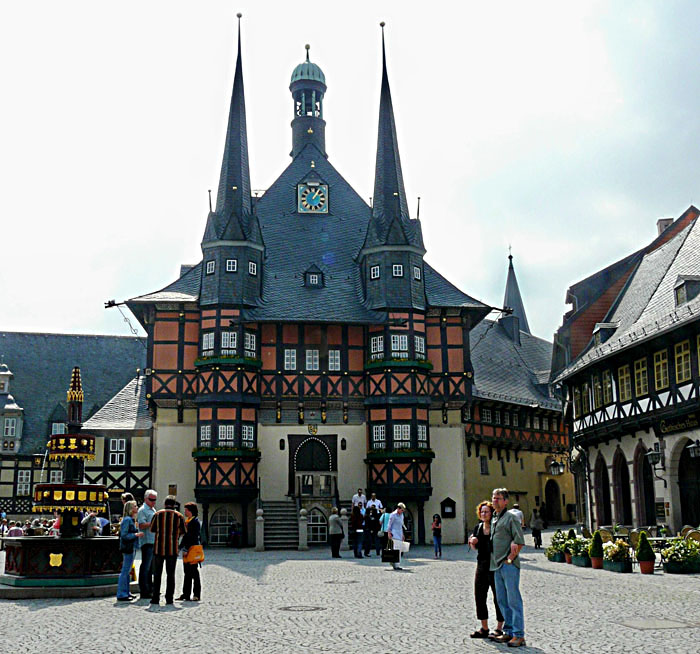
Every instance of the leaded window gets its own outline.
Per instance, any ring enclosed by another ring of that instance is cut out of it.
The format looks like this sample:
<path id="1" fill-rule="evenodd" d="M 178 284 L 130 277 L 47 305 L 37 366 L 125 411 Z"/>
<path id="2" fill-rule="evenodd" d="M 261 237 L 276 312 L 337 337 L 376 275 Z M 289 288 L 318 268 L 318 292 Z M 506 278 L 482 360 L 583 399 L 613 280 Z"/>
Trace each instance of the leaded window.
<path id="1" fill-rule="evenodd" d="M 370 339 L 370 360 L 382 359 L 384 356 L 384 338 L 382 334 L 378 336 L 372 336 Z"/>
<path id="2" fill-rule="evenodd" d="M 229 355 L 235 355 L 237 348 L 237 332 L 233 331 L 225 331 L 221 333 L 221 354 L 225 356 Z"/>
<path id="3" fill-rule="evenodd" d="M 296 356 L 296 349 L 284 349 L 284 370 L 296 370 L 297 365 Z"/>
<path id="4" fill-rule="evenodd" d="M 17 470 L 17 496 L 26 496 L 31 495 L 31 470 Z"/>
<path id="5" fill-rule="evenodd" d="M 634 362 L 635 382 L 635 393 L 637 397 L 643 396 L 648 393 L 647 360 L 644 358 Z"/>
<path id="6" fill-rule="evenodd" d="M 207 446 L 211 445 L 211 425 L 200 425 L 200 446 Z"/>
<path id="7" fill-rule="evenodd" d="M 668 353 L 666 349 L 658 352 L 654 353 L 654 376 L 655 390 L 659 391 L 669 386 L 668 361 Z"/>
<path id="8" fill-rule="evenodd" d="M 251 448 L 255 448 L 254 435 L 254 425 L 242 425 L 241 430 L 241 443 L 242 447 Z"/>
<path id="9" fill-rule="evenodd" d="M 229 445 L 235 442 L 235 424 L 220 424 L 218 427 L 218 444 L 224 444 Z"/>
<path id="10" fill-rule="evenodd" d="M 244 353 L 246 357 L 252 358 L 256 358 L 256 334 L 249 332 L 244 332 Z"/>
<path id="11" fill-rule="evenodd" d="M 400 359 L 408 359 L 408 336 L 405 334 L 391 334 L 391 343 L 392 357 Z"/>
<path id="12" fill-rule="evenodd" d="M 202 356 L 213 356 L 214 346 L 214 332 L 207 332 L 202 334 Z"/>
<path id="13" fill-rule="evenodd" d="M 425 337 L 416 335 L 414 338 L 415 342 L 415 351 L 416 359 L 425 359 Z"/>
<path id="14" fill-rule="evenodd" d="M 419 448 L 427 448 L 428 446 L 427 429 L 427 425 L 417 425 L 417 444 Z"/>
<path id="15" fill-rule="evenodd" d="M 307 349 L 306 352 L 306 370 L 319 370 L 319 349 Z"/>
<path id="16" fill-rule="evenodd" d="M 328 351 L 328 367 L 329 371 L 340 371 L 341 367 L 340 358 L 340 350 L 334 349 Z"/>
<path id="17" fill-rule="evenodd" d="M 393 427 L 393 438 L 395 447 L 406 447 L 410 446 L 411 437 L 410 430 L 410 424 L 395 424 Z"/>
<path id="18" fill-rule="evenodd" d="M 384 449 L 386 446 L 385 425 L 373 425 L 372 430 L 372 447 L 375 449 Z"/>

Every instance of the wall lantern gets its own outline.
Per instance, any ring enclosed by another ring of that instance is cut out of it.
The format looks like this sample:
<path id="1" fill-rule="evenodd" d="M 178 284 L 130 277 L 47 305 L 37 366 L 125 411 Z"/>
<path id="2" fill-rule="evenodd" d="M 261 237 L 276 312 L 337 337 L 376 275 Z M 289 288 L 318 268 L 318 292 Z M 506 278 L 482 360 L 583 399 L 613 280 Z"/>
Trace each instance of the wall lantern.
<path id="1" fill-rule="evenodd" d="M 667 488 L 667 482 L 665 478 L 658 475 L 657 472 L 657 466 L 660 466 L 660 470 L 665 470 L 665 463 L 664 458 L 658 443 L 656 443 L 654 449 L 648 451 L 645 455 L 652 469 L 655 478 L 663 481 L 664 488 Z"/>
<path id="2" fill-rule="evenodd" d="M 549 471 L 551 475 L 558 476 L 564 474 L 566 467 L 564 462 L 562 461 L 553 460 L 549 465 Z"/>
<path id="3" fill-rule="evenodd" d="M 696 440 L 695 442 L 690 444 L 687 448 L 689 454 L 691 458 L 700 458 L 700 440 Z"/>

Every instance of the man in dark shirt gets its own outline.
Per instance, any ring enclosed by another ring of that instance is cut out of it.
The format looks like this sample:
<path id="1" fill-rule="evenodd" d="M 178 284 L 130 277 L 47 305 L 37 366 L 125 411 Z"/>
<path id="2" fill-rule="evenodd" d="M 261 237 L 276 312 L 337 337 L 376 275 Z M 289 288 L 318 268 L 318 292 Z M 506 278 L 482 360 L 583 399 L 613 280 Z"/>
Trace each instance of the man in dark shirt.
<path id="1" fill-rule="evenodd" d="M 179 538 L 185 533 L 185 524 L 183 515 L 173 509 L 177 502 L 175 496 L 167 495 L 164 504 L 165 508 L 156 512 L 152 519 L 150 529 L 155 535 L 155 541 L 153 547 L 154 558 L 153 563 L 153 590 L 151 600 L 152 605 L 158 605 L 161 586 L 162 571 L 165 564 L 166 572 L 166 589 L 165 594 L 166 604 L 173 604 L 175 585 L 175 572 L 178 553 Z"/>

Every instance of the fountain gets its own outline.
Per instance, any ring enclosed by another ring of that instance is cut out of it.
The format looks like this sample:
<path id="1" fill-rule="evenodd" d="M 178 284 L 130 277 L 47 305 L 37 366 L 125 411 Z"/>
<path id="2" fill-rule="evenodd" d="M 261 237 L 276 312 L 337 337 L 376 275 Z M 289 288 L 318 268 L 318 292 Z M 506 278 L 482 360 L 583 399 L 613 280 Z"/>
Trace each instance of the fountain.
<path id="1" fill-rule="evenodd" d="M 80 533 L 81 512 L 106 513 L 109 493 L 104 485 L 83 483 L 85 461 L 95 459 L 95 436 L 82 433 L 82 411 L 83 395 L 80 368 L 74 367 L 67 396 L 68 408 L 67 434 L 52 434 L 47 445 L 50 461 L 64 460 L 64 475 L 62 483 L 38 483 L 33 490 L 33 513 L 45 513 L 60 512 L 60 532 L 58 537 L 46 536 L 31 536 L 6 539 L 5 575 L 0 575 L 0 585 L 29 588 L 64 589 L 58 595 L 67 596 L 66 589 L 71 588 L 88 589 L 87 595 L 108 594 L 117 581 L 122 561 L 117 537 L 108 536 L 82 537 Z M 103 593 L 94 592 L 95 587 L 103 587 Z M 40 596 L 52 596 L 45 593 Z"/>

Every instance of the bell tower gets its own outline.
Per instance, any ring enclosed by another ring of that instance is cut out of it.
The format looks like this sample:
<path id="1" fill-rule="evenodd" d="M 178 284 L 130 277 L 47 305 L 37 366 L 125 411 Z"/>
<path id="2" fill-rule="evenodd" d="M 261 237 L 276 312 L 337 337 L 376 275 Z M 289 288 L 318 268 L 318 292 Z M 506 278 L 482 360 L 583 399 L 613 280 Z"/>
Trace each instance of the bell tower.
<path id="1" fill-rule="evenodd" d="M 294 159 L 308 143 L 316 146 L 323 156 L 327 156 L 325 149 L 325 122 L 323 118 L 323 101 L 326 90 L 325 75 L 318 65 L 311 62 L 309 56 L 310 45 L 306 44 L 306 61 L 298 65 L 293 71 L 289 88 L 294 100 L 294 118 L 291 124 L 293 135 L 293 146 L 291 155 Z"/>

